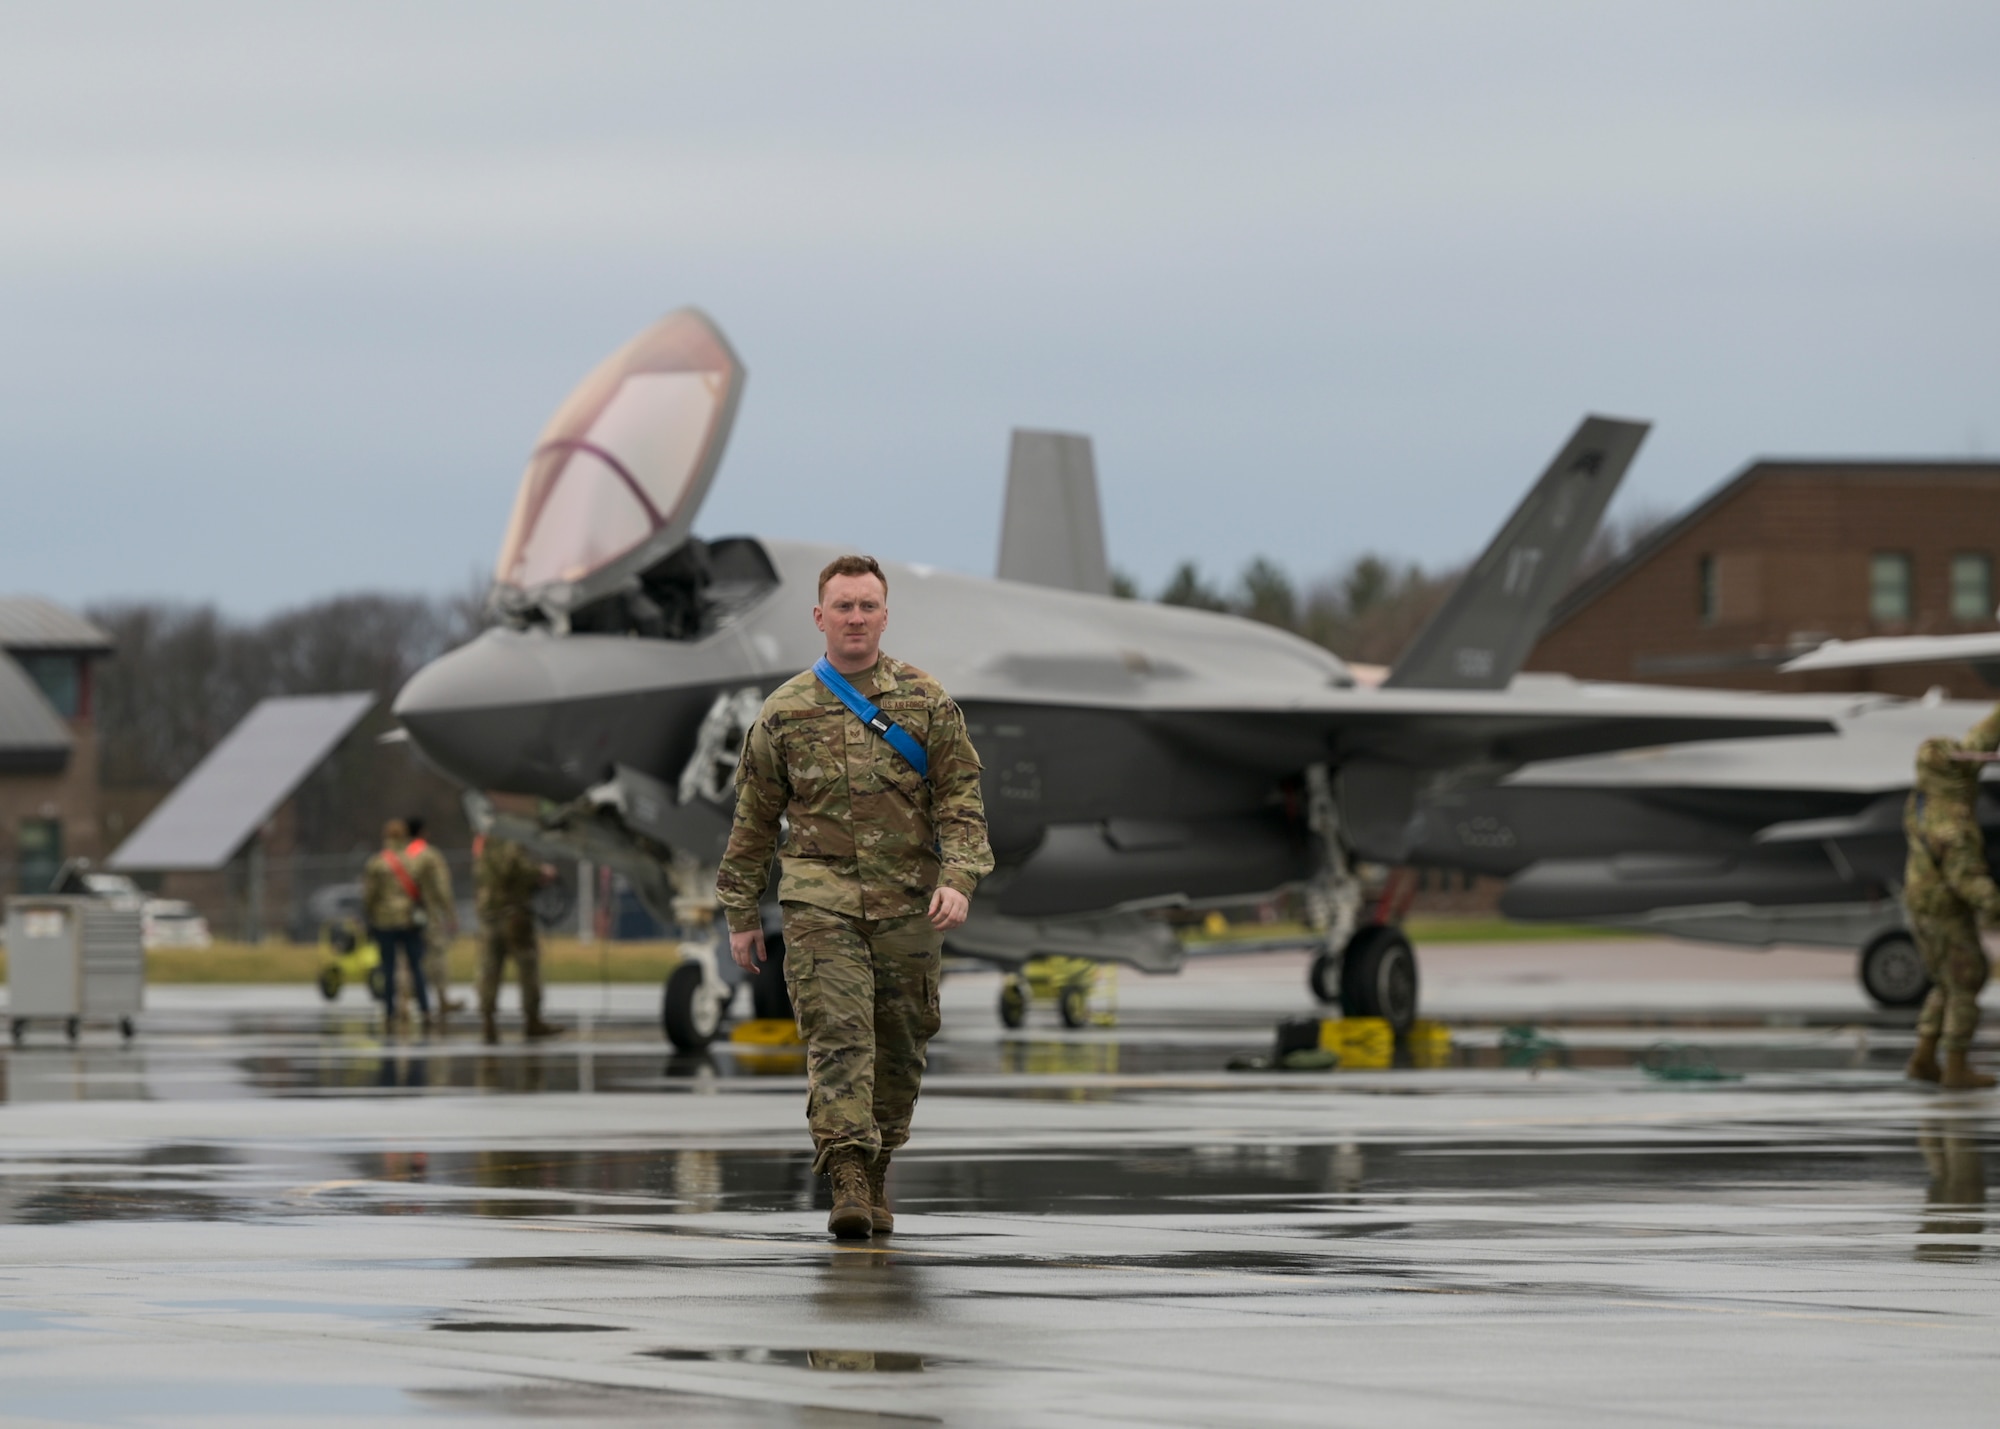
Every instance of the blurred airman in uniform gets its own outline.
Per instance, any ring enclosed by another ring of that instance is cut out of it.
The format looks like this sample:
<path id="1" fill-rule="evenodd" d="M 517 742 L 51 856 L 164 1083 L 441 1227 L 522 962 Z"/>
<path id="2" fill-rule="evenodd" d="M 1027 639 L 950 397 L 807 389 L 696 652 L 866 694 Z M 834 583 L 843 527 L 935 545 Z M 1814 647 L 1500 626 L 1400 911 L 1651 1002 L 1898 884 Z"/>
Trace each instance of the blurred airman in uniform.
<path id="1" fill-rule="evenodd" d="M 550 873 L 515 841 L 483 835 L 476 843 L 474 872 L 480 932 L 478 996 L 484 1042 L 498 1043 L 497 1002 L 506 962 L 513 961 L 519 986 L 526 1038 L 535 1039 L 558 1035 L 559 1030 L 541 1019 L 543 992 L 540 969 L 538 934 L 531 901 Z"/>
<path id="2" fill-rule="evenodd" d="M 938 1031 L 942 934 L 964 922 L 976 882 L 993 868 L 980 789 L 981 767 L 958 707 L 934 678 L 879 651 L 887 616 L 887 581 L 873 558 L 845 555 L 821 572 L 815 622 L 827 639 L 826 664 L 879 710 L 885 726 L 866 726 L 814 670 L 793 678 L 769 696 L 747 736 L 738 769 L 735 822 L 716 884 L 737 964 L 752 973 L 765 956 L 760 911 L 781 816 L 786 820 L 780 888 L 785 937 L 785 975 L 807 1052 L 809 1125 L 815 1146 L 814 1169 L 830 1176 L 834 1205 L 828 1229 L 844 1240 L 893 1229 L 885 1184 L 891 1154 L 907 1140 L 930 1038 Z M 922 772 L 891 744 L 890 724 L 911 740 L 928 773 Z"/>
<path id="3" fill-rule="evenodd" d="M 412 994 L 428 1025 L 430 1018 L 430 1003 L 423 969 L 425 897 L 407 857 L 408 827 L 401 819 L 391 819 L 384 825 L 382 849 L 368 860 L 363 870 L 362 891 L 364 915 L 372 938 L 379 950 L 384 978 L 385 1026 L 393 1032 L 398 1019 L 398 963 L 408 964 Z"/>
<path id="4" fill-rule="evenodd" d="M 1908 853 L 1902 897 L 1912 933 L 1934 983 L 1918 1020 L 1918 1043 L 1905 1071 L 1910 1078 L 1938 1083 L 1949 1089 L 1991 1088 L 1996 1080 L 1968 1067 L 1968 1051 L 1979 1021 L 1978 997 L 1991 972 L 1980 937 L 1978 925 L 2000 923 L 2000 891 L 1990 875 L 1976 809 L 1979 777 L 2000 746 L 2000 705 L 1960 741 L 1936 737 L 1921 744 L 1916 760 L 1916 781 L 1904 812 Z"/>
<path id="5" fill-rule="evenodd" d="M 425 943 L 424 972 L 436 1001 L 436 1019 L 441 1027 L 447 1013 L 463 1010 L 463 1003 L 452 999 L 449 992 L 448 950 L 458 931 L 456 905 L 449 866 L 444 856 L 424 839 L 424 819 L 412 815 L 404 821 L 410 832 L 406 856 L 423 894 Z"/>

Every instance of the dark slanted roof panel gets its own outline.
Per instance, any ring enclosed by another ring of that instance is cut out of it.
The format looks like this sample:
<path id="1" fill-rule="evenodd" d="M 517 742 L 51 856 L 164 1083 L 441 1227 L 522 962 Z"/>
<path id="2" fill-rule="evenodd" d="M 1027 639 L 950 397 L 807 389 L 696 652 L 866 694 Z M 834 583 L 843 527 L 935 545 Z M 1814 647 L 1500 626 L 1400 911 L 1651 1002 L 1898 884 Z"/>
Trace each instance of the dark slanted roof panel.
<path id="1" fill-rule="evenodd" d="M 0 597 L 0 650 L 15 652 L 41 651 L 108 654 L 114 648 L 110 636 L 90 621 L 53 603 L 36 597 Z"/>
<path id="2" fill-rule="evenodd" d="M 222 868 L 347 735 L 375 703 L 372 693 L 267 698 L 251 711 L 107 860 L 111 869 L 208 871 Z"/>
<path id="3" fill-rule="evenodd" d="M 60 771 L 67 763 L 73 740 L 66 725 L 39 688 L 13 660 L 0 653 L 0 772 L 23 773 Z"/>

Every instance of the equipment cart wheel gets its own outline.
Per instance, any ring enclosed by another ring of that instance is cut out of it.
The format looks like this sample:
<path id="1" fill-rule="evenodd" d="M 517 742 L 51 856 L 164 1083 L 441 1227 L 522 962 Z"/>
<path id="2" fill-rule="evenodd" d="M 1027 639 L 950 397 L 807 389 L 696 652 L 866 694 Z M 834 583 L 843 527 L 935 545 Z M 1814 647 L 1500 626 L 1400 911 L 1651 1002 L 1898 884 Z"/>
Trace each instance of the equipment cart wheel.
<path id="1" fill-rule="evenodd" d="M 65 1031 L 67 1040 L 73 1044 L 79 1040 L 80 1030 L 80 1018 L 72 1017 L 66 1020 Z"/>
<path id="2" fill-rule="evenodd" d="M 1331 1004 L 1340 1000 L 1340 978 L 1342 963 L 1341 957 L 1330 950 L 1322 950 L 1314 958 L 1310 967 L 1308 980 L 1310 989 L 1316 999 L 1323 1004 Z"/>
<path id="3" fill-rule="evenodd" d="M 367 973 L 367 984 L 370 995 L 376 1002 L 387 1003 L 387 973 L 385 968 L 379 964 Z"/>
<path id="4" fill-rule="evenodd" d="M 1010 1029 L 1018 1029 L 1024 1025 L 1027 1013 L 1029 994 L 1023 980 L 1017 975 L 1010 975 L 1002 983 L 998 1005 L 999 1016 L 1002 1023 Z"/>
<path id="5" fill-rule="evenodd" d="M 1861 951 L 1859 974 L 1864 989 L 1874 1002 L 1886 1009 L 1899 1009 L 1921 1006 L 1931 987 L 1931 979 L 1920 952 L 1910 933 L 1898 929 L 1880 934 Z"/>
<path id="6" fill-rule="evenodd" d="M 695 1053 L 706 1049 L 714 1039 L 720 1027 L 723 1005 L 706 990 L 703 968 L 690 960 L 675 967 L 666 982 L 663 999 L 662 1020 L 666 1037 L 680 1052 Z"/>
<path id="7" fill-rule="evenodd" d="M 1077 984 L 1063 986 L 1058 998 L 1058 1009 L 1061 1020 L 1066 1027 L 1074 1029 L 1086 1026 L 1089 1021 L 1088 988 Z"/>
<path id="8" fill-rule="evenodd" d="M 1341 1001 L 1343 1014 L 1348 1017 L 1378 1017 L 1388 1021 L 1396 1035 L 1406 1034 L 1416 1019 L 1418 999 L 1418 972 L 1414 949 L 1402 932 L 1393 926 L 1377 924 L 1365 927 L 1355 934 L 1342 954 Z"/>
<path id="9" fill-rule="evenodd" d="M 337 999 L 342 988 L 342 976 L 338 967 L 328 965 L 319 972 L 317 985 L 324 1000 L 331 1002 Z"/>
<path id="10" fill-rule="evenodd" d="M 136 1034 L 135 1024 L 132 1018 L 128 1016 L 120 1019 L 119 1026 L 122 1038 L 128 1042 L 134 1038 Z"/>

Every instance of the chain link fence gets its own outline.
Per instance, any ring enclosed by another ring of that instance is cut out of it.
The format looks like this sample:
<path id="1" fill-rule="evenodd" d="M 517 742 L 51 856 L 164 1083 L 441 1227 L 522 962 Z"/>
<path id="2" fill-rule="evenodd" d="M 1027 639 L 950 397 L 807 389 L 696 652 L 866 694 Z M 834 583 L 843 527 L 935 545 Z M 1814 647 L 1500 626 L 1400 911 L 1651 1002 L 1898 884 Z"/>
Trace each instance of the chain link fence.
<path id="1" fill-rule="evenodd" d="M 96 879 L 106 896 L 144 899 L 149 922 L 166 930 L 163 936 L 172 940 L 177 919 L 189 941 L 199 941 L 193 918 L 204 920 L 213 939 L 252 942 L 277 939 L 304 944 L 322 942 L 331 927 L 362 922 L 361 877 L 368 853 L 261 856 L 254 850 L 213 873 L 144 874 L 129 880 Z M 536 915 L 546 933 L 589 940 L 656 940 L 676 937 L 678 930 L 663 923 L 646 909 L 625 879 L 606 868 L 564 861 L 553 864 L 555 876 L 536 898 Z M 458 926 L 466 933 L 477 928 L 471 849 L 439 849 L 450 871 Z M 47 891 L 56 871 L 24 860 L 8 870 L 7 890 L 26 893 Z"/>

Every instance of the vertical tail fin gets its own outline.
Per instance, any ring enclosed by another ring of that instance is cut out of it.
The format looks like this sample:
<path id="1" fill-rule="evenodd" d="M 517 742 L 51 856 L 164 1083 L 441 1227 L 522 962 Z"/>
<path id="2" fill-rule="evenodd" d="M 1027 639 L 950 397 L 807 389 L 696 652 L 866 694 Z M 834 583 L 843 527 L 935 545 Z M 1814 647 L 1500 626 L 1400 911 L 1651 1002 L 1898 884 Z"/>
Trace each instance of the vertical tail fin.
<path id="1" fill-rule="evenodd" d="M 1567 588 L 1604 511 L 1649 428 L 1647 423 L 1587 416 L 1504 526 L 1384 679 L 1385 687 L 1484 690 L 1504 688 L 1518 671 L 1539 636 L 1554 602 Z"/>
<path id="2" fill-rule="evenodd" d="M 1107 596 L 1111 588 L 1091 443 L 1087 436 L 1015 428 L 1012 436 L 997 574 L 1000 578 Z"/>

